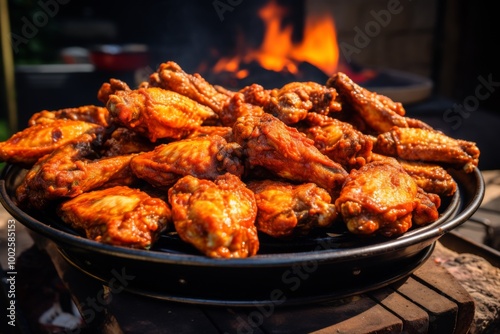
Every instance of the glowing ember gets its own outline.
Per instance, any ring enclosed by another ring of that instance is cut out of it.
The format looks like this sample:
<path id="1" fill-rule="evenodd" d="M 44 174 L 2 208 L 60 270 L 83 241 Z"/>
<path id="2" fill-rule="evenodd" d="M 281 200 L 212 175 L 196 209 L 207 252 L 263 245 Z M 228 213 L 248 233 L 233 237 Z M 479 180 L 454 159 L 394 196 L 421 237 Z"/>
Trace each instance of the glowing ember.
<path id="1" fill-rule="evenodd" d="M 234 73 L 236 78 L 242 79 L 249 75 L 249 71 L 241 69 L 241 65 L 256 62 L 263 68 L 271 71 L 280 72 L 285 71 L 297 75 L 300 62 L 307 62 L 317 67 L 327 75 L 333 75 L 337 68 L 339 56 L 334 19 L 326 13 L 314 13 L 306 16 L 302 40 L 298 43 L 294 43 L 292 37 L 293 29 L 292 25 L 283 26 L 282 22 L 287 12 L 287 8 L 279 5 L 273 0 L 259 10 L 259 17 L 263 20 L 265 27 L 264 38 L 259 48 L 250 50 L 246 48 L 244 41 L 239 41 L 235 57 L 220 59 L 213 69 L 216 74 L 224 71 Z"/>

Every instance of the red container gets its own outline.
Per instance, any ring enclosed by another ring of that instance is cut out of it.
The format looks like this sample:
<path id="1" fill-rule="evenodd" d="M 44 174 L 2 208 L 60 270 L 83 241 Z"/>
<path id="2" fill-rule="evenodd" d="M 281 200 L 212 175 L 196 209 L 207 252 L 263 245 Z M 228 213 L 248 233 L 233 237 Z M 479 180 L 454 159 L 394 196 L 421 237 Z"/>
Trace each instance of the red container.
<path id="1" fill-rule="evenodd" d="M 98 46 L 91 51 L 90 57 L 93 64 L 98 70 L 113 71 L 131 71 L 148 66 L 149 62 L 149 54 L 147 46 L 142 44 L 131 44 L 127 45 L 102 45 Z"/>

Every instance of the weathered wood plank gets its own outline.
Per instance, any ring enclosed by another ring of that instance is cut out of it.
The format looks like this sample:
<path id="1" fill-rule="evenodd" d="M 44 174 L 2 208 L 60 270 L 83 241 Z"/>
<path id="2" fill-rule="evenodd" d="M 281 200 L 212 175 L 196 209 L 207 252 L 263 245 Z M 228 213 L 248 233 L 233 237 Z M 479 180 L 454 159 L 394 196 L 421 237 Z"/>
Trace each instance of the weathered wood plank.
<path id="1" fill-rule="evenodd" d="M 454 333 L 457 320 L 458 310 L 457 304 L 421 283 L 410 276 L 404 283 L 397 287 L 395 287 L 397 291 L 411 301 L 424 309 L 429 315 L 429 334 L 434 333 L 438 334 L 449 333 Z"/>
<path id="2" fill-rule="evenodd" d="M 458 313 L 455 334 L 466 334 L 468 331 L 474 319 L 475 307 L 475 303 L 473 299 L 463 286 L 459 284 L 457 280 L 443 267 L 436 263 L 436 259 L 433 255 L 425 264 L 414 272 L 413 276 L 434 290 L 456 303 L 458 307 Z"/>
<path id="3" fill-rule="evenodd" d="M 414 303 L 402 296 L 394 290 L 389 288 L 382 288 L 368 294 L 382 305 L 399 317 L 403 322 L 403 333 L 427 333 L 429 326 L 429 316 L 427 312 Z"/>

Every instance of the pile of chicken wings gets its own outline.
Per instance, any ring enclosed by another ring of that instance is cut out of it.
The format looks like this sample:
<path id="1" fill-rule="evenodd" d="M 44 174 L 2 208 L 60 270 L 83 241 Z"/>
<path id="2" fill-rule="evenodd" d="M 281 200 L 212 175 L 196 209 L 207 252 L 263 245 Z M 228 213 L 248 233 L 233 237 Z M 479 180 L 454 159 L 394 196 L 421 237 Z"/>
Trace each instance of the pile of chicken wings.
<path id="1" fill-rule="evenodd" d="M 449 137 L 421 121 L 407 117 L 402 104 L 359 86 L 343 73 L 334 74 L 325 84 L 310 82 L 292 82 L 279 88 L 267 89 L 256 83 L 235 91 L 211 84 L 198 74 L 188 74 L 175 62 L 169 61 L 160 65 L 148 80 L 133 88 L 116 78 L 103 83 L 96 95 L 102 105 L 89 105 L 52 111 L 44 110 L 32 115 L 27 127 L 0 144 L 0 162 L 23 166 L 26 175 L 15 191 L 15 204 L 26 211 L 53 208 L 62 221 L 96 241 L 120 246 L 149 249 L 163 232 L 174 231 L 201 254 L 215 258 L 243 258 L 259 254 L 259 234 L 287 240 L 341 224 L 351 234 L 398 236 L 412 228 L 432 223 L 438 218 L 442 199 L 455 193 L 458 185 L 449 173 L 450 168 L 471 172 L 477 167 L 480 152 L 475 143 Z"/>

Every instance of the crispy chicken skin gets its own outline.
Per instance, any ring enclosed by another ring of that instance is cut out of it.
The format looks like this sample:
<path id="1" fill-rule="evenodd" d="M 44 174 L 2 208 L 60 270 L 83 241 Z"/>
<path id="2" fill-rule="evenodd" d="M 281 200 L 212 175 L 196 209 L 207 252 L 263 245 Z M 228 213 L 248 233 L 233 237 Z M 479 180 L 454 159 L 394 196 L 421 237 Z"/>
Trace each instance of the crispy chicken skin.
<path id="1" fill-rule="evenodd" d="M 478 164 L 480 152 L 475 143 L 473 142 L 452 138 L 439 131 L 419 128 L 404 128 L 394 127 L 389 131 L 379 135 L 376 139 L 373 150 L 374 152 L 407 160 L 439 163 L 443 163 L 461 168 L 466 172 L 471 172 Z"/>
<path id="2" fill-rule="evenodd" d="M 324 154 L 334 161 L 340 164 L 348 171 L 354 168 L 359 168 L 371 160 L 373 142 L 370 138 L 354 128 L 351 124 L 323 115 L 315 113 L 309 113 L 304 121 L 297 125 L 298 130 L 305 133 L 307 137 L 313 140 L 316 147 Z"/>
<path id="3" fill-rule="evenodd" d="M 313 82 L 291 82 L 278 89 L 274 89 L 270 92 L 271 97 L 268 105 L 263 106 L 266 111 L 279 119 L 286 124 L 289 125 L 297 123 L 305 118 L 309 112 L 313 112 L 326 115 L 332 112 L 337 112 L 341 110 L 341 105 L 336 101 L 337 91 L 333 88 L 329 87 Z"/>
<path id="4" fill-rule="evenodd" d="M 84 134 L 80 138 L 57 149 L 39 160 L 27 173 L 23 181 L 16 190 L 16 199 L 20 206 L 31 208 L 43 209 L 52 201 L 65 198 L 70 198 L 100 187 L 109 187 L 117 184 L 128 185 L 132 184 L 136 179 L 128 166 L 133 155 L 126 155 L 108 158 L 92 159 L 96 156 L 92 146 L 96 140 L 95 135 Z"/>
<path id="5" fill-rule="evenodd" d="M 209 108 L 187 97 L 173 91 L 152 87 L 154 88 L 141 88 L 136 90 L 126 91 L 119 91 L 109 96 L 107 107 L 113 117 L 115 117 L 118 123 L 149 138 L 153 142 L 160 138 L 177 139 L 181 139 L 198 128 L 202 124 L 204 120 L 214 115 L 214 112 Z"/>
<path id="6" fill-rule="evenodd" d="M 214 180 L 219 176 L 228 172 L 240 177 L 243 173 L 243 165 L 241 159 L 241 147 L 235 143 L 228 143 L 223 137 L 216 135 L 210 135 L 180 140 L 166 144 L 159 145 L 152 151 L 143 153 L 134 157 L 131 162 L 131 167 L 135 175 L 158 187 L 167 187 L 173 184 L 180 178 L 187 175 L 191 175 L 196 177 Z"/>
<path id="7" fill-rule="evenodd" d="M 269 92 L 265 90 L 262 86 L 254 84 L 255 85 L 248 86 L 237 92 L 227 100 L 219 114 L 219 121 L 224 126 L 232 127 L 238 118 L 249 115 L 254 116 L 260 116 L 265 112 L 261 105 L 267 102 L 261 100 L 269 99 Z"/>
<path id="8" fill-rule="evenodd" d="M 233 141 L 232 136 L 232 127 L 222 126 L 201 126 L 196 130 L 186 137 L 187 138 L 192 138 L 204 136 L 218 135 L 224 138 L 226 141 L 231 142 Z"/>
<path id="9" fill-rule="evenodd" d="M 97 96 L 98 100 L 102 102 L 105 106 L 107 104 L 110 95 L 116 94 L 116 92 L 121 91 L 128 91 L 132 90 L 127 83 L 118 79 L 111 78 L 109 82 L 107 82 L 103 83 L 98 91 Z"/>
<path id="10" fill-rule="evenodd" d="M 210 107 L 215 113 L 219 114 L 223 107 L 226 101 L 232 94 L 230 91 L 217 89 L 198 74 L 188 74 L 176 63 L 171 61 L 160 64 L 160 65 L 155 73 L 151 74 L 149 81 L 149 87 L 159 87 L 168 90 L 174 91 L 191 99 L 201 104 Z"/>
<path id="11" fill-rule="evenodd" d="M 219 118 L 223 125 L 232 126 L 238 117 L 251 114 L 258 117 L 263 111 L 271 114 L 286 124 L 291 125 L 299 122 L 307 117 L 308 113 L 312 112 L 326 115 L 332 112 L 337 112 L 341 110 L 341 105 L 336 101 L 337 93 L 335 89 L 312 82 L 292 82 L 279 88 L 268 90 L 257 84 L 253 84 L 242 89 L 233 95 L 224 106 Z"/>
<path id="12" fill-rule="evenodd" d="M 207 256 L 215 258 L 245 258 L 255 255 L 259 248 L 259 242 L 255 220 L 257 213 L 257 208 L 253 192 L 247 188 L 240 178 L 228 173 L 219 177 L 214 181 L 199 179 L 189 175 L 182 178 L 167 192 L 172 208 L 172 216 L 175 228 L 181 239 L 190 244 Z"/>
<path id="13" fill-rule="evenodd" d="M 148 249 L 158 238 L 160 234 L 171 222 L 171 211 L 169 205 L 161 199 L 152 197 L 145 192 L 124 186 L 116 186 L 110 188 L 86 192 L 61 204 L 58 209 L 58 213 L 63 221 L 75 229 L 84 231 L 87 238 L 103 243 L 134 248 Z"/>
<path id="14" fill-rule="evenodd" d="M 271 236 L 279 238 L 300 235 L 307 235 L 312 229 L 328 227 L 332 225 L 337 216 L 335 205 L 331 201 L 331 197 L 326 190 L 319 187 L 315 183 L 293 184 L 288 182 L 268 180 L 260 180 L 258 181 L 252 181 L 247 184 L 248 188 L 254 192 L 258 210 L 256 224 L 258 230 Z"/>
<path id="15" fill-rule="evenodd" d="M 261 117 L 249 116 L 239 118 L 233 128 L 233 135 L 236 141 L 243 147 L 247 162 L 250 168 L 258 166 L 263 167 L 281 177 L 290 180 L 300 182 L 312 182 L 325 189 L 331 194 L 338 193 L 347 175 L 343 167 L 320 152 L 314 145 L 313 141 L 294 128 L 288 126 L 270 114 L 265 113 Z"/>
<path id="16" fill-rule="evenodd" d="M 429 221 L 428 216 L 437 219 L 440 202 L 435 203 L 431 200 L 435 200 L 435 196 L 428 197 L 421 191 L 412 177 L 407 174 L 395 159 L 376 161 L 369 163 L 357 170 L 351 170 L 339 197 L 335 202 L 336 208 L 346 224 L 349 231 L 355 234 L 369 235 L 377 233 L 388 237 L 401 235 L 411 228 L 412 220 L 422 225 Z"/>
<path id="17" fill-rule="evenodd" d="M 344 107 L 349 107 L 361 116 L 358 120 L 361 120 L 369 126 L 376 134 L 388 131 L 394 126 L 403 127 L 414 127 L 431 129 L 431 127 L 423 122 L 418 120 L 405 117 L 405 110 L 401 103 L 395 102 L 388 97 L 368 90 L 354 83 L 345 73 L 339 72 L 328 79 L 326 86 L 335 88 L 338 92 L 340 101 Z"/>
<path id="18" fill-rule="evenodd" d="M 458 186 L 456 182 L 446 169 L 438 164 L 428 163 L 417 161 L 410 161 L 396 158 L 399 163 L 402 167 L 416 182 L 418 186 L 428 193 L 433 193 L 442 196 L 452 196 L 456 191 Z M 373 153 L 372 156 L 372 161 L 376 161 L 389 159 L 393 158 L 381 154 Z"/>
<path id="19" fill-rule="evenodd" d="M 99 125 L 83 121 L 62 119 L 57 119 L 50 122 L 43 122 L 26 128 L 21 131 L 16 133 L 4 142 L 0 142 L 0 162 L 5 162 L 27 166 L 31 166 L 40 158 L 52 152 L 56 149 L 74 140 L 85 133 L 102 135 L 104 131 L 103 127 Z"/>
<path id="20" fill-rule="evenodd" d="M 155 144 L 145 137 L 125 127 L 117 127 L 104 142 L 101 148 L 100 153 L 101 156 L 111 157 L 113 156 L 126 155 L 134 153 L 139 153 L 151 151 L 155 148 Z"/>
<path id="21" fill-rule="evenodd" d="M 49 111 L 50 110 L 44 110 L 34 114 L 30 118 L 28 122 L 28 126 L 33 126 L 40 123 L 52 122 L 57 119 L 66 119 L 83 121 L 97 124 L 107 128 L 111 123 L 109 112 L 105 107 L 93 105 L 87 105 L 78 107 Z"/>

